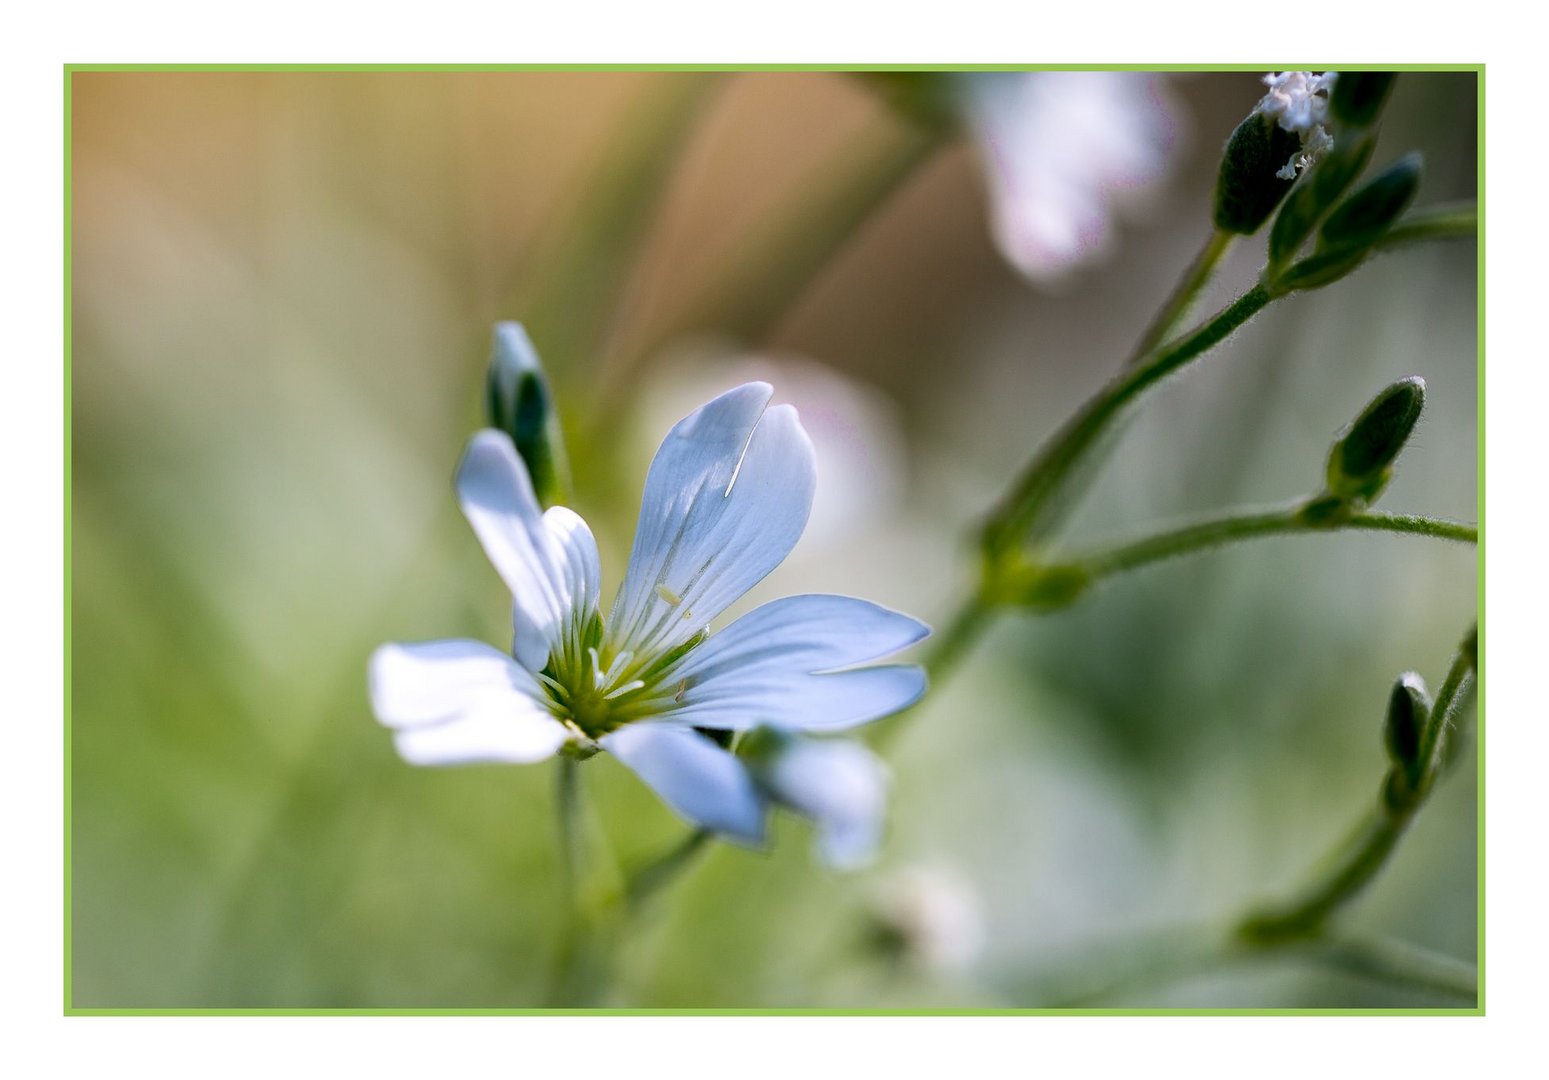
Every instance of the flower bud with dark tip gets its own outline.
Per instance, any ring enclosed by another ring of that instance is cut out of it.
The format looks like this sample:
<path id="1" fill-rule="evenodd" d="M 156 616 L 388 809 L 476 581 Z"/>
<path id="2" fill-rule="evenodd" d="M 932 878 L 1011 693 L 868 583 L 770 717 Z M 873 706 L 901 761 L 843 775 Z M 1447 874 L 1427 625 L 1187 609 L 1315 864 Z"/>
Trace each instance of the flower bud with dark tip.
<path id="1" fill-rule="evenodd" d="M 1423 410 L 1425 387 L 1423 379 L 1413 376 L 1394 383 L 1380 392 L 1334 443 L 1327 464 L 1328 491 L 1339 498 L 1368 505 L 1374 502 L 1391 478 L 1393 464 L 1409 438 Z"/>
<path id="2" fill-rule="evenodd" d="M 1215 192 L 1214 221 L 1220 230 L 1246 235 L 1258 230 L 1291 188 L 1293 180 L 1278 175 L 1287 161 L 1302 149 L 1299 135 L 1283 128 L 1270 116 L 1256 109 L 1232 133 L 1224 150 Z"/>
<path id="3" fill-rule="evenodd" d="M 569 484 L 568 466 L 558 417 L 539 356 L 524 328 L 517 322 L 501 322 L 495 326 L 493 349 L 487 377 L 487 406 L 490 426 L 509 434 L 528 472 L 539 501 L 545 508 L 565 500 Z"/>
<path id="4" fill-rule="evenodd" d="M 1406 209 L 1418 190 L 1421 174 L 1421 154 L 1411 153 L 1396 161 L 1345 199 L 1329 216 L 1320 229 L 1317 247 L 1318 252 L 1337 252 L 1366 251 L 1388 231 Z"/>
<path id="5" fill-rule="evenodd" d="M 1330 94 L 1329 109 L 1335 120 L 1342 125 L 1362 127 L 1369 126 L 1377 119 L 1385 105 L 1396 76 L 1395 72 L 1357 71 L 1340 71 Z"/>
<path id="6" fill-rule="evenodd" d="M 1394 766 L 1402 771 L 1410 788 L 1418 787 L 1425 764 L 1420 758 L 1423 734 L 1431 712 L 1431 701 L 1422 678 L 1414 672 L 1404 673 L 1395 683 L 1390 694 L 1385 723 L 1384 737 L 1388 754 Z"/>

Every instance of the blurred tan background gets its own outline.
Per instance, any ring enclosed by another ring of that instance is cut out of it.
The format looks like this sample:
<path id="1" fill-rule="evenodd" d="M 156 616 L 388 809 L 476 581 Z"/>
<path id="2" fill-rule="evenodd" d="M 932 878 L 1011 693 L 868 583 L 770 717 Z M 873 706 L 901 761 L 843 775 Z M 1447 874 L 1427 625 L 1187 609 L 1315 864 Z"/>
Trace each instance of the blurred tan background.
<path id="1" fill-rule="evenodd" d="M 745 603 L 800 590 L 859 594 L 940 623 L 970 579 L 969 531 L 1039 441 L 1117 366 L 1205 234 L 1218 147 L 1262 91 L 1248 73 L 1168 75 L 1180 140 L 1168 179 L 1120 228 L 1109 256 L 1050 289 L 1020 280 L 990 244 L 979 159 L 961 137 L 932 152 L 755 339 L 687 311 L 766 230 L 860 149 L 909 139 L 909 128 L 862 80 L 833 73 L 84 73 L 73 76 L 73 477 L 72 978 L 77 1007 L 489 1007 L 541 1005 L 561 916 L 549 767 L 414 770 L 398 761 L 364 697 L 365 657 L 382 640 L 504 636 L 507 598 L 456 510 L 448 478 L 479 413 L 490 325 L 502 317 L 527 321 L 562 399 L 579 484 L 574 505 L 597 529 L 610 596 L 627 551 L 645 465 L 672 420 L 750 373 L 769 377 L 820 437 L 820 511 L 798 552 Z M 891 836 L 876 869 L 842 878 L 813 864 L 804 825 L 785 819 L 768 854 L 717 848 L 629 937 L 609 1002 L 638 1007 L 995 1007 L 1045 1004 L 1073 963 L 1150 930 L 1211 921 L 1289 887 L 1374 798 L 1383 766 L 1380 723 L 1391 679 L 1414 667 L 1435 687 L 1476 605 L 1473 550 L 1406 538 L 1346 535 L 1267 541 L 1118 578 L 1077 609 L 1047 619 L 1010 619 L 924 707 L 896 748 Z M 1199 510 L 1295 497 L 1317 486 L 1330 437 L 1388 380 L 1423 374 L 1428 408 L 1383 508 L 1476 518 L 1475 247 L 1451 242 L 1385 256 L 1334 288 L 1278 303 L 1134 420 L 1070 532 L 1108 538 Z M 1473 758 L 1435 799 L 1351 921 L 1471 961 L 1477 934 Z M 1419 205 L 1475 194 L 1475 76 L 1440 72 L 1399 78 L 1376 160 L 1421 148 L 1428 167 Z M 1428 1005 L 1428 998 L 1294 965 L 1274 964 L 1150 986 L 1121 1003 L 1183 1006 Z M 597 822 L 624 865 L 670 844 L 683 828 L 633 777 L 604 758 L 582 770 Z M 666 148 L 616 304 L 597 305 L 608 261 L 577 238 L 630 239 L 598 178 L 634 145 Z M 957 952 L 889 954 L 869 927 L 925 890 L 948 908 Z M 1236 249 L 1209 295 L 1212 307 L 1253 281 L 1263 241 Z"/>

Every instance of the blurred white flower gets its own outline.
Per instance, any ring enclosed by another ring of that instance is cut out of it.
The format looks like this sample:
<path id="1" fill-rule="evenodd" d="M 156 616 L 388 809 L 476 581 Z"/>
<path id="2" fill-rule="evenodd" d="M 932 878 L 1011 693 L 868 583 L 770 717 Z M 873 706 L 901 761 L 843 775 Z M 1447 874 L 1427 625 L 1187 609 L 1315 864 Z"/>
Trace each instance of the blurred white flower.
<path id="1" fill-rule="evenodd" d="M 1309 71 L 1269 73 L 1262 78 L 1269 90 L 1256 106 L 1256 110 L 1274 119 L 1283 130 L 1296 134 L 1301 138 L 1302 149 L 1275 174 L 1282 179 L 1294 179 L 1298 171 L 1312 164 L 1334 144 L 1326 128 L 1329 104 L 1328 97 L 1337 76 L 1332 72 L 1316 75 Z"/>
<path id="2" fill-rule="evenodd" d="M 973 891 L 961 877 L 936 868 L 914 866 L 883 882 L 873 898 L 873 915 L 883 942 L 906 959 L 925 969 L 944 973 L 964 970 L 971 964 L 983 945 L 984 932 L 982 912 Z"/>
<path id="3" fill-rule="evenodd" d="M 916 702 L 926 689 L 924 671 L 915 665 L 855 666 L 893 654 L 929 633 L 924 623 L 868 602 L 844 596 L 801 595 L 766 603 L 710 637 L 707 624 L 784 560 L 808 521 L 815 483 L 813 449 L 790 404 L 767 408 L 772 387 L 752 382 L 715 398 L 671 429 L 650 467 L 630 563 L 606 621 L 601 614 L 599 554 L 582 518 L 562 506 L 541 511 L 524 465 L 506 434 L 489 429 L 474 436 L 457 472 L 457 488 L 464 512 L 514 598 L 515 657 L 468 639 L 381 646 L 370 660 L 370 693 L 378 719 L 393 730 L 399 754 L 412 764 L 539 761 L 562 750 L 583 757 L 604 749 L 640 776 L 671 808 L 692 822 L 748 843 L 762 840 L 769 797 L 741 761 L 705 732 L 742 732 L 765 724 L 800 733 L 843 731 Z"/>
<path id="4" fill-rule="evenodd" d="M 977 137 L 990 192 L 993 237 L 1002 253 L 1024 276 L 1045 283 L 1101 256 L 1110 244 L 1115 214 L 1136 204 L 1165 174 L 1179 132 L 1178 112 L 1159 76 L 1136 72 L 1035 72 L 1031 73 L 982 73 L 966 76 L 966 107 L 969 124 Z"/>

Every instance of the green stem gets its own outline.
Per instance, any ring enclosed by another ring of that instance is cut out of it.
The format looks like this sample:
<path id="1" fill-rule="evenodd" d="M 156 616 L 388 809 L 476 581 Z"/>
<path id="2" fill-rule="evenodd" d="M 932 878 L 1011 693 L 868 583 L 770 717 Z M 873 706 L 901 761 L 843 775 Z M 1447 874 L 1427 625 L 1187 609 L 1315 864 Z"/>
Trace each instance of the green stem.
<path id="1" fill-rule="evenodd" d="M 1046 516 L 1070 474 L 1125 407 L 1155 385 L 1216 346 L 1275 298 L 1275 294 L 1262 284 L 1249 290 L 1191 333 L 1119 374 L 1097 393 L 1044 445 L 1024 470 L 1009 493 L 991 517 L 984 531 L 985 550 L 996 559 L 1029 537 L 1035 538 L 1048 526 Z"/>
<path id="2" fill-rule="evenodd" d="M 618 408 L 629 400 L 628 388 L 635 373 L 666 344 L 690 332 L 710 330 L 756 344 L 763 341 L 829 262 L 889 198 L 906 183 L 946 140 L 946 128 L 885 123 L 871 127 L 845 145 L 842 162 L 828 165 L 787 207 L 770 215 L 768 225 L 737 245 L 734 254 L 710 275 L 711 285 L 649 336 L 643 344 L 617 356 L 598 388 L 600 397 L 592 429 L 605 431 L 616 418 Z"/>
<path id="3" fill-rule="evenodd" d="M 1402 219 L 1374 245 L 1380 250 L 1428 240 L 1478 237 L 1477 204 L 1470 202 L 1444 204 L 1414 212 Z"/>
<path id="4" fill-rule="evenodd" d="M 1069 560 L 1084 569 L 1093 580 L 1168 559 L 1263 536 L 1352 530 L 1394 532 L 1468 543 L 1477 542 L 1477 527 L 1468 524 L 1414 515 L 1363 512 L 1333 523 L 1309 522 L 1303 513 L 1304 502 L 1258 511 L 1236 511 L 1211 517 L 1151 536 Z"/>
<path id="5" fill-rule="evenodd" d="M 581 1003 L 584 997 L 581 985 L 589 948 L 587 919 L 580 902 L 581 844 L 578 813 L 579 807 L 578 761 L 569 757 L 560 757 L 556 779 L 556 819 L 558 824 L 560 855 L 560 877 L 564 909 L 564 927 L 555 961 L 555 968 L 550 990 L 551 1003 L 557 1006 L 567 1006 Z"/>
<path id="6" fill-rule="evenodd" d="M 1401 837 L 1427 799 L 1443 767 L 1445 735 L 1456 728 L 1471 697 L 1475 664 L 1472 633 L 1457 653 L 1442 688 L 1438 692 L 1422 743 L 1422 761 L 1426 762 L 1420 781 L 1412 787 L 1401 782 L 1401 770 L 1394 768 L 1387 778 L 1379 805 L 1360 822 L 1352 838 L 1329 860 L 1329 868 L 1288 901 L 1251 915 L 1239 924 L 1238 933 L 1250 943 L 1315 937 L 1337 910 L 1355 898 L 1383 869 Z"/>
<path id="7" fill-rule="evenodd" d="M 1236 234 L 1216 229 L 1210 234 L 1201 250 L 1192 261 L 1170 296 L 1143 333 L 1127 362 L 1127 366 L 1135 366 L 1164 343 L 1187 314 L 1200 293 L 1208 283 L 1223 258 L 1232 245 Z"/>

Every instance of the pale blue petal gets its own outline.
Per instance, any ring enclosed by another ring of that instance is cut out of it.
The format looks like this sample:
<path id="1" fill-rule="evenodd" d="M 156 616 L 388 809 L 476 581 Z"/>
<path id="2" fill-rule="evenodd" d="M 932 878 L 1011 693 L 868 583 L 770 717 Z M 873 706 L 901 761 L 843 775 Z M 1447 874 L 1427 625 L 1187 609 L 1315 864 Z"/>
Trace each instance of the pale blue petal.
<path id="1" fill-rule="evenodd" d="M 461 505 L 488 557 L 514 596 L 515 656 L 530 671 L 542 668 L 572 606 L 568 585 L 570 560 L 545 522 L 544 515 L 534 493 L 527 470 L 507 434 L 489 428 L 474 435 L 458 468 L 456 482 Z"/>
<path id="2" fill-rule="evenodd" d="M 543 526 L 552 538 L 559 557 L 558 570 L 563 583 L 563 592 L 568 598 L 568 605 L 563 620 L 566 627 L 585 620 L 600 607 L 600 563 L 598 549 L 594 536 L 584 520 L 568 508 L 555 505 L 543 514 Z"/>
<path id="3" fill-rule="evenodd" d="M 741 761 L 708 738 L 689 729 L 662 726 L 647 722 L 627 725 L 601 738 L 601 745 L 635 773 L 662 798 L 670 808 L 693 823 L 751 844 L 763 841 L 765 808 L 763 799 Z"/>
<path id="4" fill-rule="evenodd" d="M 838 669 L 886 657 L 926 637 L 931 629 L 920 621 L 865 600 L 837 595 L 813 594 L 788 597 L 767 603 L 716 633 L 689 654 L 674 676 L 700 685 L 725 676 L 747 677 L 754 673 L 802 675 Z"/>
<path id="5" fill-rule="evenodd" d="M 840 730 L 873 720 L 913 704 L 925 692 L 924 670 L 909 664 L 839 671 L 833 670 L 889 655 L 923 638 L 930 629 L 915 619 L 860 599 L 827 595 L 806 595 L 778 599 L 749 613 L 693 650 L 664 680 L 677 689 L 666 720 L 692 726 L 740 730 L 766 723 L 798 730 Z"/>
<path id="6" fill-rule="evenodd" d="M 922 668 L 914 665 L 885 665 L 832 673 L 805 675 L 757 667 L 746 672 L 732 671 L 700 686 L 690 684 L 680 691 L 674 706 L 660 715 L 658 722 L 722 730 L 745 730 L 764 724 L 811 732 L 839 732 L 894 713 L 917 702 L 924 694 L 928 682 Z"/>
<path id="7" fill-rule="evenodd" d="M 776 799 L 813 821 L 818 831 L 817 849 L 822 860 L 835 869 L 852 870 L 869 862 L 879 846 L 883 830 L 888 782 L 887 772 L 880 760 L 856 742 L 792 739 L 760 770 L 760 778 Z"/>
<path id="8" fill-rule="evenodd" d="M 499 650 L 475 641 L 452 640 L 421 643 L 384 645 L 374 652 L 369 667 L 370 700 L 381 724 L 395 729 L 395 742 L 402 757 L 413 764 L 444 765 L 486 762 L 528 763 L 551 757 L 568 738 L 566 730 L 547 710 L 532 675 Z"/>
<path id="9" fill-rule="evenodd" d="M 790 405 L 765 408 L 773 389 L 764 383 L 749 383 L 718 397 L 676 425 L 666 437 L 649 470 L 634 547 L 609 623 L 614 641 L 638 655 L 668 650 L 695 634 L 778 565 L 795 545 L 809 517 L 815 482 L 814 450 Z"/>

